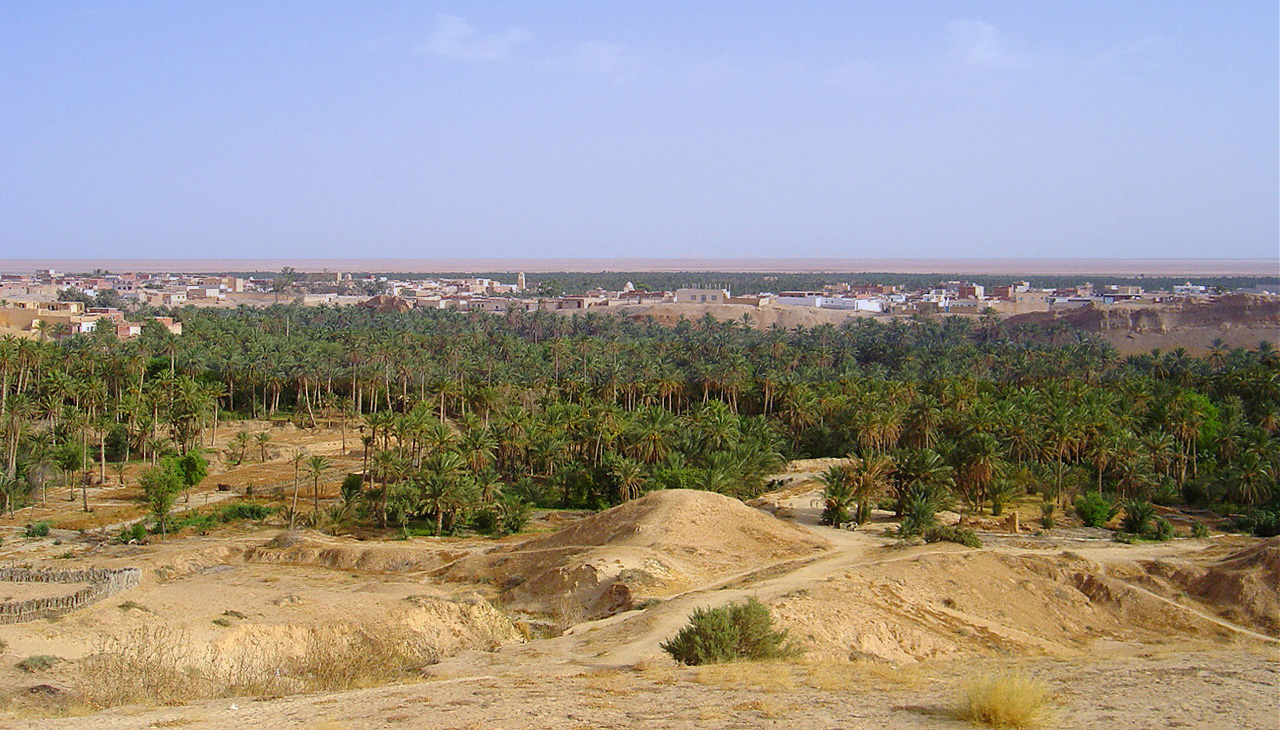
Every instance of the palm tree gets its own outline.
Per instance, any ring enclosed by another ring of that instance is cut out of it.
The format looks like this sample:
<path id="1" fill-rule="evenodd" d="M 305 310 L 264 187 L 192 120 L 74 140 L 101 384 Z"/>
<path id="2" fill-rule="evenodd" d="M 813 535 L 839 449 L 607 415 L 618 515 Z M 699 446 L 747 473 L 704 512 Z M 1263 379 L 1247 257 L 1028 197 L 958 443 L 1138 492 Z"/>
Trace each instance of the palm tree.
<path id="1" fill-rule="evenodd" d="M 866 458 L 849 457 L 848 471 L 851 479 L 851 495 L 858 507 L 855 518 L 860 524 L 870 518 L 872 500 L 886 492 L 892 484 L 890 477 L 894 470 L 894 463 L 891 457 L 883 455 L 877 455 Z"/>
<path id="2" fill-rule="evenodd" d="M 898 510 L 901 514 L 908 495 L 914 491 L 948 491 L 954 482 L 954 470 L 941 455 L 931 449 L 912 449 L 895 452 L 895 468 L 892 478 L 893 487 L 898 504 Z"/>
<path id="3" fill-rule="evenodd" d="M 643 486 L 647 478 L 642 464 L 632 459 L 619 457 L 614 460 L 610 472 L 617 484 L 621 500 L 625 502 L 638 497 L 643 493 Z"/>
<path id="4" fill-rule="evenodd" d="M 849 465 L 837 464 L 829 467 L 817 477 L 817 482 L 823 485 L 824 508 L 821 518 L 823 524 L 838 526 L 850 521 L 849 507 L 855 500 L 853 478 Z"/>
<path id="5" fill-rule="evenodd" d="M 293 481 L 294 485 L 291 503 L 289 529 L 293 531 L 295 524 L 296 517 L 298 510 L 298 501 L 300 486 L 300 470 L 303 463 L 307 457 L 307 452 L 304 448 L 296 447 L 290 459 L 294 468 L 294 477 Z M 246 435 L 245 441 L 247 445 L 247 432 L 240 433 Z"/>
<path id="6" fill-rule="evenodd" d="M 236 433 L 232 440 L 232 445 L 233 451 L 236 455 L 236 464 L 243 463 L 251 438 L 249 432 L 243 430 Z"/>
<path id="7" fill-rule="evenodd" d="M 260 451 L 260 459 L 263 463 L 267 461 L 267 447 L 272 438 L 271 434 L 266 431 L 262 431 L 254 434 L 253 439 Z"/>
<path id="8" fill-rule="evenodd" d="M 319 511 L 319 484 L 322 477 L 329 468 L 330 464 L 327 458 L 321 455 L 312 455 L 307 462 L 307 469 L 313 480 L 313 514 L 318 515 Z"/>

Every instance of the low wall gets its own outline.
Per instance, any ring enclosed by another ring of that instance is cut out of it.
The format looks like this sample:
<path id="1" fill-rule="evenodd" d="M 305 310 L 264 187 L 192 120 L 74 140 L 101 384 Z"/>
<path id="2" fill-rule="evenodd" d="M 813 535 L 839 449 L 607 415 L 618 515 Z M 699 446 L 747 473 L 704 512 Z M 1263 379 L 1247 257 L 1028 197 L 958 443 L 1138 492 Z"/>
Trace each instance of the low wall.
<path id="1" fill-rule="evenodd" d="M 89 585 L 65 596 L 38 598 L 0 603 L 0 624 L 18 623 L 63 615 L 138 585 L 141 578 L 140 568 L 103 569 L 97 568 L 60 570 L 54 569 L 36 569 L 16 567 L 0 567 L 0 581 L 14 582 L 65 583 L 88 583 Z"/>

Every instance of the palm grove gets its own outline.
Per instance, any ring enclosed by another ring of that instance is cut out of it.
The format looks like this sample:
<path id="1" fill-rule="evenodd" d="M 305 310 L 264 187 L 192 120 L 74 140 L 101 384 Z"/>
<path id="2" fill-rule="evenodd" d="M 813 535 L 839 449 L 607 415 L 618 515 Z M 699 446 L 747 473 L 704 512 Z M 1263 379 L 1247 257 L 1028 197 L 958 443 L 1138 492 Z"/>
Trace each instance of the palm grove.
<path id="1" fill-rule="evenodd" d="M 1034 493 L 1050 504 L 1066 504 L 1080 495 L 1201 504 L 1274 521 L 1280 453 L 1280 358 L 1266 342 L 1251 350 L 1216 347 L 1204 358 L 1178 351 L 1122 357 L 1104 341 L 1058 326 L 1010 327 L 995 319 L 944 318 L 766 330 L 707 317 L 669 327 L 594 312 L 571 317 L 545 312 L 498 315 L 427 311 L 379 313 L 364 309 L 276 305 L 265 309 L 172 309 L 185 326 L 182 338 L 150 326 L 136 339 L 119 342 L 109 330 L 55 341 L 0 340 L 0 426 L 5 440 L 0 485 L 7 510 L 43 499 L 50 484 L 107 483 L 108 470 L 139 459 L 169 474 L 146 473 L 154 491 L 176 492 L 202 476 L 196 456 L 239 418 L 290 418 L 303 425 L 338 424 L 363 451 L 361 474 L 344 481 L 341 520 L 449 532 L 465 527 L 518 530 L 530 505 L 601 508 L 662 488 L 702 488 L 746 499 L 764 491 L 766 477 L 791 457 L 850 456 L 843 472 L 829 474 L 828 492 L 840 496 L 832 521 L 864 517 L 870 504 L 891 497 L 902 511 L 913 496 L 935 505 L 954 499 L 969 510 L 998 509 L 1022 493 Z M 319 481 L 325 466 L 295 456 L 296 470 Z M 224 457 L 243 460 L 250 445 L 242 435 Z"/>

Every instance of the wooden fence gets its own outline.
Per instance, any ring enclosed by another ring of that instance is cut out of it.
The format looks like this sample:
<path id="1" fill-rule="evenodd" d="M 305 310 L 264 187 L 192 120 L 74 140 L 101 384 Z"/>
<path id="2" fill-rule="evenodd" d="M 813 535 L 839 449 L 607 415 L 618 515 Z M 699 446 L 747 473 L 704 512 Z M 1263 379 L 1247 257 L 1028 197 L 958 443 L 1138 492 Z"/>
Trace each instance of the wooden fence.
<path id="1" fill-rule="evenodd" d="M 18 623 L 63 615 L 138 585 L 141 578 L 141 569 L 134 567 L 111 569 L 94 568 L 61 570 L 53 569 L 37 569 L 18 567 L 0 567 L 0 581 L 48 583 L 89 583 L 70 595 L 0 602 L 0 624 Z"/>

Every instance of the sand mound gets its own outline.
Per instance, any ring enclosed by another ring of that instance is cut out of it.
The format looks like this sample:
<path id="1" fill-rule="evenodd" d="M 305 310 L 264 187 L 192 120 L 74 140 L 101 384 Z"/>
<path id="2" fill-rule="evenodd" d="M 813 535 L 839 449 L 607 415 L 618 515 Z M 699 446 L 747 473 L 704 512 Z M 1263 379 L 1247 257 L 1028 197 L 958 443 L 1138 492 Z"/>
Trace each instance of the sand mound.
<path id="1" fill-rule="evenodd" d="M 1229 554 L 1213 562 L 1160 560 L 1144 562 L 1143 567 L 1154 577 L 1172 583 L 1227 619 L 1259 630 L 1272 636 L 1280 637 L 1280 536 Z"/>
<path id="2" fill-rule="evenodd" d="M 540 613 L 580 612 L 575 618 L 589 618 L 628 609 L 647 598 L 668 596 L 703 583 L 775 562 L 817 553 L 829 545 L 806 530 L 749 507 L 735 499 L 710 492 L 687 490 L 662 490 L 582 520 L 555 533 L 458 561 L 440 574 L 449 580 L 489 582 L 498 587 L 502 601 L 513 608 Z"/>
<path id="3" fill-rule="evenodd" d="M 269 658 L 287 655 L 305 648 L 308 642 L 331 633 L 341 634 L 362 626 L 409 639 L 437 657 L 451 656 L 466 649 L 492 650 L 499 646 L 524 640 L 514 624 L 477 594 L 456 598 L 439 595 L 413 595 L 388 608 L 379 616 L 360 620 L 271 623 L 248 623 L 236 626 L 214 641 L 222 654 L 244 662 L 243 652 Z"/>
<path id="4" fill-rule="evenodd" d="M 434 570 L 465 555 L 466 551 L 450 550 L 436 550 L 413 547 L 383 546 L 362 546 L 326 542 L 285 532 L 260 547 L 252 548 L 244 552 L 244 561 L 253 563 L 307 565 L 344 570 L 355 570 L 379 572 L 397 572 Z"/>
<path id="5" fill-rule="evenodd" d="M 922 553 L 913 559 L 882 562 L 852 573 L 835 576 L 817 586 L 771 601 L 780 624 L 807 647 L 812 658 L 842 661 L 868 659 L 898 662 L 948 656 L 1026 654 L 1071 655 L 1099 640 L 1157 642 L 1173 635 L 1218 640 L 1228 636 L 1225 629 L 1107 575 L 1101 566 L 1068 553 L 1056 557 L 1022 556 L 948 548 L 950 554 Z"/>

